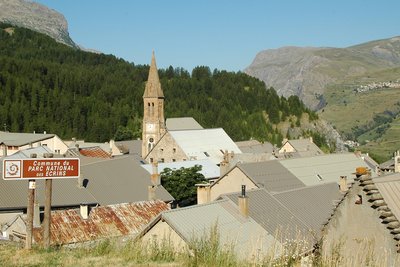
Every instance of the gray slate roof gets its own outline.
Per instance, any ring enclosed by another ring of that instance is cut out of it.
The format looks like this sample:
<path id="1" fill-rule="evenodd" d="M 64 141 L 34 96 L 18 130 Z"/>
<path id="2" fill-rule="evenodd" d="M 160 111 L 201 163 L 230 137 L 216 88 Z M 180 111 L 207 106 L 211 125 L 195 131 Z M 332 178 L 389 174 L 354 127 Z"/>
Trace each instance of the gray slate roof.
<path id="1" fill-rule="evenodd" d="M 194 130 L 203 129 L 203 128 L 194 118 L 190 117 L 182 117 L 180 118 L 167 118 L 166 121 L 166 127 L 169 131 L 174 130 Z"/>
<path id="2" fill-rule="evenodd" d="M 265 189 L 256 189 L 252 190 L 248 190 L 246 193 L 249 199 L 249 216 L 251 217 L 266 230 L 279 240 L 289 239 L 288 240 L 296 239 L 299 237 L 303 238 L 307 240 L 313 239 L 313 236 L 309 234 L 310 227 L 300 219 L 284 205 L 280 202 Z M 238 197 L 240 196 L 240 192 L 223 195 L 220 197 L 224 199 L 228 198 L 236 204 L 238 204 Z"/>
<path id="3" fill-rule="evenodd" d="M 270 234 L 254 220 L 251 218 L 246 218 L 241 215 L 236 205 L 227 199 L 223 200 L 217 201 L 211 203 L 166 211 L 161 214 L 161 219 L 166 221 L 187 243 L 196 238 L 200 238 L 205 236 L 209 236 L 210 232 L 215 225 L 217 225 L 217 230 L 220 236 L 220 241 L 223 247 L 226 245 L 234 245 L 236 253 L 242 258 L 249 257 L 251 253 L 258 252 L 257 248 L 263 248 L 264 252 L 274 244 L 279 245 L 272 235 Z"/>
<path id="4" fill-rule="evenodd" d="M 343 196 L 340 192 L 337 183 L 329 183 L 316 186 L 312 186 L 273 194 L 273 196 L 294 214 L 298 218 L 312 229 L 318 237 L 324 223 L 326 223 L 331 214 L 334 207 L 334 202 L 340 200 Z"/>
<path id="5" fill-rule="evenodd" d="M 303 187 L 306 185 L 298 179 L 282 165 L 280 161 L 273 160 L 264 162 L 248 163 L 238 164 L 237 166 L 249 177 L 261 188 L 264 188 L 271 192 L 278 192 Z"/>
<path id="6" fill-rule="evenodd" d="M 133 156 L 121 156 L 113 159 L 105 160 L 82 165 L 81 170 L 81 176 L 89 181 L 87 189 L 96 199 L 101 205 L 108 205 L 121 203 L 142 201 L 148 199 L 148 188 L 151 184 L 150 176 L 148 172 L 142 168 Z M 170 201 L 174 199 L 161 185 L 156 190 L 156 198 L 166 201 Z"/>
<path id="7" fill-rule="evenodd" d="M 373 177 L 373 181 L 379 192 L 382 196 L 384 200 L 392 212 L 399 221 L 400 217 L 400 173 L 396 173 L 388 175 L 374 178 Z"/>
<path id="8" fill-rule="evenodd" d="M 270 153 L 274 152 L 274 148 L 272 144 L 268 142 L 266 142 L 262 143 L 256 140 L 247 140 L 249 141 L 244 141 L 236 142 L 237 145 L 243 153 Z"/>
<path id="9" fill-rule="evenodd" d="M 305 156 L 310 156 L 323 155 L 324 153 L 317 145 L 308 139 L 295 139 L 293 140 L 288 140 L 287 142 L 291 144 L 299 155 L 300 156 L 304 157 Z"/>
<path id="10" fill-rule="evenodd" d="M 336 154 L 330 154 L 311 157 L 280 160 L 279 162 L 301 181 L 307 186 L 316 185 L 326 183 L 339 182 L 339 176 L 347 176 L 348 182 L 352 182 L 354 177 L 354 173 L 357 167 L 368 167 L 361 157 L 359 157 L 352 153 L 340 153 Z"/>
<path id="11" fill-rule="evenodd" d="M 22 133 L 4 132 L 0 131 L 0 144 L 4 144 L 8 146 L 20 146 L 27 145 L 31 143 L 39 142 L 53 137 L 56 135 L 54 134 L 46 134 Z"/>
<path id="12" fill-rule="evenodd" d="M 62 179 L 53 181 L 53 187 L 52 206 L 76 206 L 82 203 L 106 205 L 141 201 L 148 200 L 148 186 L 151 185 L 150 176 L 137 162 L 133 156 L 122 156 L 111 159 L 87 159 L 81 156 L 81 175 L 82 179 L 88 179 L 87 188 L 79 188 L 77 179 Z M 15 209 L 26 209 L 27 199 L 28 181 L 12 181 L 0 179 L 0 210 Z M 44 181 L 37 180 L 37 189 L 36 191 L 37 199 L 40 205 L 44 205 Z M 156 190 L 156 197 L 164 201 L 170 201 L 174 198 L 160 185 Z M 2 159 L 1 162 L 0 171 L 2 171 Z"/>

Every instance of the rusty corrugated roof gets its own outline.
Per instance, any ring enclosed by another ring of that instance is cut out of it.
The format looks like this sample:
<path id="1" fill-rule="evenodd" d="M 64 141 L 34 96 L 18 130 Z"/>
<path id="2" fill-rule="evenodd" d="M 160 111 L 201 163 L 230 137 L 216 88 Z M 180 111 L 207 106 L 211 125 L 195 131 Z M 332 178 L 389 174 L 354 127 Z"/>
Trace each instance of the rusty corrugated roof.
<path id="1" fill-rule="evenodd" d="M 92 208 L 86 220 L 81 217 L 79 209 L 72 209 L 52 212 L 51 225 L 51 244 L 68 244 L 93 240 L 98 239 L 116 237 L 126 235 L 133 235 L 137 233 L 156 216 L 160 213 L 169 209 L 167 204 L 159 200 L 153 201 L 145 201 L 133 203 L 128 203 Z M 35 228 L 33 232 L 34 240 L 40 244 L 43 239 L 42 228 Z"/>
<path id="2" fill-rule="evenodd" d="M 111 154 L 109 153 L 108 153 L 99 147 L 92 147 L 90 148 L 83 148 L 79 149 L 80 154 L 87 157 L 104 158 L 111 158 Z"/>

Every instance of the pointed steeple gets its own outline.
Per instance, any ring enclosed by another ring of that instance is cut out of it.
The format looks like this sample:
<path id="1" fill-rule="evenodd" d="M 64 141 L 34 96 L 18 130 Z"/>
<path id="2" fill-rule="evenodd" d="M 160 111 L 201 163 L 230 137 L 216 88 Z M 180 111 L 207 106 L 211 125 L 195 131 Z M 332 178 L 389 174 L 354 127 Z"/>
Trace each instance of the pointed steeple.
<path id="1" fill-rule="evenodd" d="M 159 79 L 156 63 L 154 51 L 153 50 L 152 57 L 149 73 L 148 78 L 148 79 L 146 83 L 145 89 L 143 97 L 147 97 L 154 98 L 152 97 L 158 98 L 162 98 L 164 97 L 163 93 Z"/>

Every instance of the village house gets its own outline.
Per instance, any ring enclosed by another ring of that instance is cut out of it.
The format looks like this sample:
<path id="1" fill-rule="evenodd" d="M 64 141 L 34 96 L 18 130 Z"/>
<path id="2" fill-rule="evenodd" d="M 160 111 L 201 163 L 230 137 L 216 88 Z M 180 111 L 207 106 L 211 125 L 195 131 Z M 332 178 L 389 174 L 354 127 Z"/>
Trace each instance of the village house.
<path id="1" fill-rule="evenodd" d="M 19 151 L 34 147 L 47 146 L 53 153 L 58 154 L 64 154 L 68 150 L 68 146 L 55 134 L 47 134 L 45 131 L 43 134 L 35 133 L 20 133 L 4 132 L 0 131 L 0 145 L 2 149 L 0 151 L 0 157 L 4 157 L 15 153 Z"/>
<path id="2" fill-rule="evenodd" d="M 387 161 L 382 163 L 379 165 L 379 169 L 382 175 L 386 174 L 395 173 L 399 173 L 400 171 L 400 151 L 396 151 L 391 159 Z"/>
<path id="3" fill-rule="evenodd" d="M 221 200 L 205 204 L 176 209 L 163 212 L 147 225 L 139 235 L 142 241 L 146 243 L 162 245 L 164 243 L 171 245 L 177 251 L 186 251 L 192 249 L 193 244 L 197 242 L 205 242 L 214 238 L 218 238 L 219 246 L 224 249 L 231 248 L 233 253 L 240 259 L 249 260 L 256 262 L 271 254 L 277 257 L 282 254 L 282 244 L 248 215 L 248 207 L 246 203 L 246 197 L 241 197 L 239 207 L 228 199 Z"/>
<path id="4" fill-rule="evenodd" d="M 400 223 L 398 219 L 400 216 L 399 208 L 400 198 L 400 176 L 398 173 L 377 177 L 372 177 L 370 171 L 366 168 L 356 168 L 354 183 L 350 187 L 345 197 L 333 214 L 331 219 L 326 224 L 322 250 L 323 255 L 328 255 L 334 251 L 341 254 L 344 259 L 353 259 L 353 262 L 362 265 L 368 264 L 368 259 L 373 259 L 375 263 L 381 266 L 398 266 L 400 262 L 399 252 L 400 228 Z"/>
<path id="5" fill-rule="evenodd" d="M 155 217 L 160 213 L 169 209 L 169 206 L 163 201 L 157 200 L 155 201 L 144 201 L 132 203 L 124 203 L 106 206 L 102 206 L 89 208 L 88 206 L 84 205 L 77 209 L 55 210 L 51 212 L 51 245 L 75 245 L 97 240 L 103 240 L 113 238 L 127 237 L 128 236 L 132 238 Z M 26 235 L 26 222 L 24 216 L 17 216 L 15 220 L 3 226 L 2 229 L 3 234 L 8 235 L 14 240 L 23 239 Z M 43 241 L 43 231 L 39 224 L 33 228 L 33 242 L 41 244 Z"/>
<path id="6" fill-rule="evenodd" d="M 337 187 L 340 185 L 340 177 L 348 177 L 349 182 L 352 182 L 352 178 L 354 171 L 357 167 L 368 167 L 367 163 L 359 156 L 353 153 L 343 153 L 341 154 L 332 154 L 310 157 L 287 159 L 248 163 L 240 163 L 224 174 L 218 179 L 205 184 L 198 184 L 197 189 L 198 203 L 205 203 L 215 200 L 219 195 L 236 192 L 240 185 L 246 185 L 248 189 L 264 188 L 273 193 L 305 187 L 332 183 L 336 183 Z"/>
<path id="7" fill-rule="evenodd" d="M 83 202 L 89 207 L 111 205 L 157 199 L 169 204 L 174 199 L 162 186 L 157 180 L 151 179 L 151 175 L 143 169 L 138 161 L 131 155 L 112 158 L 96 158 L 80 156 L 81 168 L 81 177 L 78 179 L 60 179 L 53 181 L 52 206 L 53 209 L 67 209 L 80 207 Z M 24 180 L 20 181 L 0 179 L 0 224 L 4 225 L 16 220 L 19 215 L 25 216 L 27 204 L 27 195 L 28 181 Z M 36 180 L 35 214 L 39 218 L 44 206 L 44 190 L 45 188 L 43 180 Z M 49 150 L 45 147 L 38 147 L 18 152 L 6 158 L 27 158 L 27 155 L 35 154 L 39 158 L 43 157 L 43 152 L 47 154 Z M 39 219 L 36 224 L 41 224 Z M 2 171 L 2 163 L 0 169 Z"/>
<path id="8" fill-rule="evenodd" d="M 313 141 L 313 140 L 310 136 L 310 138 L 290 140 L 286 139 L 284 139 L 282 143 L 282 147 L 277 151 L 279 152 L 275 155 L 280 158 L 303 157 L 315 156 L 319 155 L 323 155 L 324 153 Z"/>

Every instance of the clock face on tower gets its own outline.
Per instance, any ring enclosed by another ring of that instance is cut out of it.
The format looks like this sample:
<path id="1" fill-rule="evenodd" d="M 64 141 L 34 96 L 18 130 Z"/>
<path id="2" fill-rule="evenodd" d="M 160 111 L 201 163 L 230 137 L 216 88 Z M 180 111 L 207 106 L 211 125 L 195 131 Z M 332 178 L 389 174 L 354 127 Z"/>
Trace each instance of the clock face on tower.
<path id="1" fill-rule="evenodd" d="M 147 123 L 146 126 L 146 131 L 153 131 L 155 128 L 154 124 L 150 123 Z"/>

